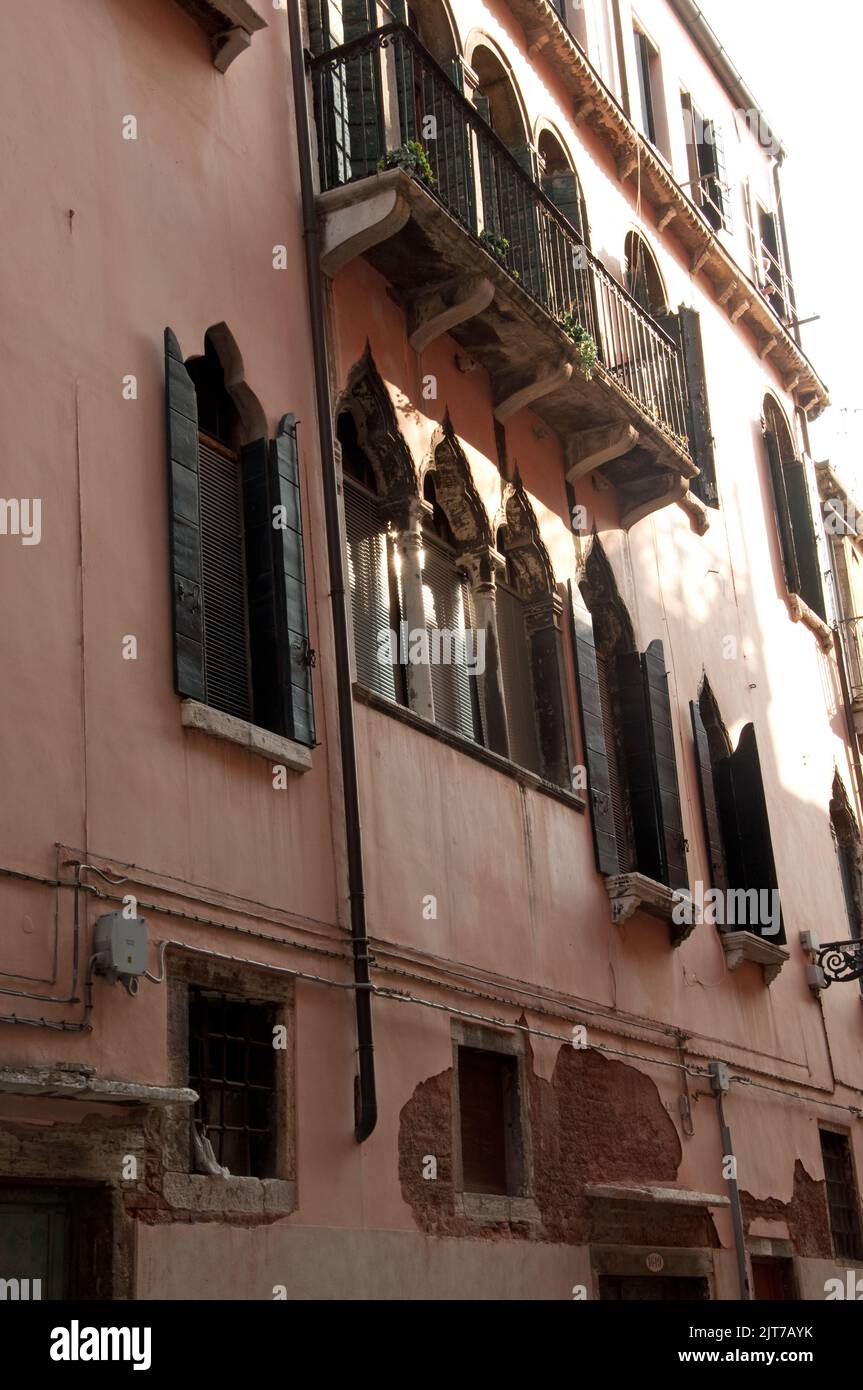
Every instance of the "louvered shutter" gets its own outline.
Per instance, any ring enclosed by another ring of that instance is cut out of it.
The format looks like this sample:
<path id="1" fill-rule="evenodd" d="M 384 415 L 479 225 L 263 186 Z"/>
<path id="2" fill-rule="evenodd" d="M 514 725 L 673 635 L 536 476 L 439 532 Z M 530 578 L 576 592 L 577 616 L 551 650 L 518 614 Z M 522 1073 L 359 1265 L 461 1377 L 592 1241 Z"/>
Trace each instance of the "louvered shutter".
<path id="1" fill-rule="evenodd" d="M 459 99 L 431 68 L 423 69 L 423 111 L 432 115 L 435 121 L 435 138 L 423 142 L 436 179 L 435 191 L 453 215 L 471 230 L 475 230 L 476 220 L 470 130 Z M 442 65 L 443 69 L 460 93 L 463 89 L 463 73 L 461 63 L 456 59 Z"/>
<path id="2" fill-rule="evenodd" d="M 194 384 L 185 368 L 178 342 L 170 327 L 164 330 L 171 565 L 173 605 L 174 688 L 178 694 L 203 701 L 205 697 L 200 515 L 199 504 L 197 406 Z"/>
<path id="3" fill-rule="evenodd" d="M 783 472 L 800 583 L 800 595 L 811 609 L 826 622 L 826 609 L 811 504 L 804 463 L 800 460 L 790 460 L 784 467 Z"/>
<path id="4" fill-rule="evenodd" d="M 689 442 L 693 460 L 701 471 L 691 484 L 691 489 L 705 504 L 718 506 L 718 495 L 716 483 L 714 442 L 710 417 L 699 312 L 682 304 L 678 312 L 678 316 L 682 363 L 685 376 L 689 406 Z"/>
<path id="5" fill-rule="evenodd" d="M 530 650 L 525 625 L 524 604 L 518 596 L 500 584 L 496 591 L 496 610 L 500 657 L 511 759 L 521 766 L 541 774 L 543 770 L 538 740 Z"/>
<path id="6" fill-rule="evenodd" d="M 503 234 L 503 222 L 496 176 L 492 142 L 479 133 L 477 138 L 482 204 L 483 231 L 499 236 Z M 489 99 L 479 93 L 475 93 L 473 99 L 475 109 L 487 126 L 491 129 L 491 115 Z"/>
<path id="7" fill-rule="evenodd" d="M 688 888 L 688 882 L 671 713 L 662 643 L 656 640 L 642 653 L 633 652 L 620 655 L 617 662 L 618 689 L 638 866 L 640 872 L 673 888 Z"/>
<path id="8" fill-rule="evenodd" d="M 467 628 L 465 584 L 447 551 L 425 536 L 423 544 L 423 588 L 426 625 L 432 645 L 435 630 L 463 636 Z M 435 660 L 435 647 L 430 645 L 433 701 L 436 722 L 472 740 L 476 740 L 475 703 L 471 689 L 471 680 L 464 662 L 464 644 L 450 640 L 445 649 L 457 658 L 451 661 Z"/>
<path id="9" fill-rule="evenodd" d="M 273 556 L 280 685 L 285 735 L 310 746 L 315 744 L 315 728 L 309 635 L 307 590 L 305 572 L 299 465 L 295 415 L 286 413 L 281 419 L 276 438 L 270 445 L 271 529 Z M 284 526 L 273 527 L 272 508 L 280 507 L 279 518 L 285 520 Z"/>
<path id="10" fill-rule="evenodd" d="M 509 241 L 508 264 L 518 271 L 523 287 L 540 302 L 545 303 L 549 293 L 547 258 L 543 253 L 548 237 L 546 233 L 546 218 L 540 202 L 534 195 L 533 186 L 520 178 L 501 155 L 498 160 L 501 207 L 504 234 Z M 511 149 L 513 157 L 533 182 L 537 180 L 537 158 L 535 149 L 530 143 Z"/>
<path id="11" fill-rule="evenodd" d="M 727 875 L 721 826 L 707 732 L 696 701 L 690 701 L 690 707 L 705 838 L 711 870 L 711 883 L 714 889 L 722 890 L 727 887 Z"/>
<path id="12" fill-rule="evenodd" d="M 578 588 L 570 584 L 570 604 L 573 626 L 573 643 L 578 686 L 580 721 L 586 765 L 596 863 L 599 873 L 614 874 L 620 872 L 612 800 L 609 751 L 606 743 L 606 728 L 603 712 L 592 619 Z"/>
<path id="13" fill-rule="evenodd" d="M 767 808 L 754 725 L 750 723 L 742 731 L 737 748 L 729 757 L 720 761 L 716 768 L 716 787 L 727 857 L 729 887 L 760 892 L 775 890 L 778 886 Z M 780 931 L 768 939 L 778 944 L 784 943 L 785 935 L 780 912 Z M 750 929 L 758 932 L 758 925 L 753 925 Z"/>
<path id="14" fill-rule="evenodd" d="M 241 454 L 245 520 L 246 559 L 254 720 L 258 725 L 278 733 L 289 733 L 285 718 L 280 667 L 279 632 L 276 615 L 276 578 L 273 560 L 273 517 L 270 478 L 270 444 L 265 438 L 244 447 Z"/>
<path id="15" fill-rule="evenodd" d="M 252 719 L 251 675 L 242 489 L 239 459 L 236 454 L 204 435 L 199 434 L 199 468 L 206 702 L 212 707 L 245 720 Z"/>
<path id="16" fill-rule="evenodd" d="M 800 594 L 800 579 L 790 512 L 785 484 L 784 469 L 780 455 L 778 443 L 772 431 L 767 429 L 763 435 L 768 458 L 769 470 L 776 523 L 787 588 L 789 593 Z"/>
<path id="17" fill-rule="evenodd" d="M 746 179 L 743 184 L 743 198 L 746 223 L 747 237 L 753 268 L 753 280 L 760 289 L 763 281 L 763 268 L 760 261 L 759 247 L 760 235 L 755 223 L 753 198 L 750 180 Z"/>
<path id="18" fill-rule="evenodd" d="M 351 175 L 355 180 L 376 173 L 378 160 L 384 155 L 383 114 L 384 104 L 381 98 L 381 50 L 375 50 L 354 58 L 344 66 L 344 79 L 347 104 L 347 139 L 343 142 L 349 152 Z M 366 0 L 346 0 L 343 6 L 344 42 L 347 43 L 368 33 L 374 27 Z"/>
<path id="19" fill-rule="evenodd" d="M 357 680 L 361 684 L 393 700 L 397 699 L 393 664 L 387 658 L 391 619 L 388 543 L 386 528 L 375 500 L 346 479 L 344 483 L 344 502 L 348 557 L 348 575 Z"/>

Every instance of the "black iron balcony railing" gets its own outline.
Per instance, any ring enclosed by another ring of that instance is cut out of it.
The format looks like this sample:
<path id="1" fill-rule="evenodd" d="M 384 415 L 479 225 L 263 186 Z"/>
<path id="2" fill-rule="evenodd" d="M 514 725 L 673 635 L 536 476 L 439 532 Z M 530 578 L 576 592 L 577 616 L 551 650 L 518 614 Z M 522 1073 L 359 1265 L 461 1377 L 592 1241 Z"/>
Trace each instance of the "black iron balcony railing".
<path id="1" fill-rule="evenodd" d="M 326 190 L 373 175 L 393 151 L 409 144 L 424 151 L 428 169 L 410 171 L 465 230 L 494 256 L 558 326 L 577 337 L 579 327 L 595 341 L 600 367 L 663 431 L 687 449 L 685 392 L 678 349 L 671 339 L 587 248 L 579 233 L 407 27 L 394 23 L 314 58 L 311 63 L 322 190 Z"/>
<path id="2" fill-rule="evenodd" d="M 856 616 L 839 621 L 839 628 L 845 655 L 849 688 L 853 704 L 863 703 L 863 617 Z"/>

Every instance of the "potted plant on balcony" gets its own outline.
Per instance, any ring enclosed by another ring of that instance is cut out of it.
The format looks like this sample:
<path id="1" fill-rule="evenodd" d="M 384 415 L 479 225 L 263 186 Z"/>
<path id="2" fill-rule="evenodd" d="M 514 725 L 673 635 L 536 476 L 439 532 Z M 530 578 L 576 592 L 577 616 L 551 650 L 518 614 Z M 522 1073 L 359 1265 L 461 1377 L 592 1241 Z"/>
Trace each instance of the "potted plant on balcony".
<path id="1" fill-rule="evenodd" d="M 520 273 L 509 264 L 510 243 L 507 238 L 485 227 L 480 233 L 479 238 L 484 247 L 508 272 L 516 281 L 520 280 Z"/>
<path id="2" fill-rule="evenodd" d="M 390 150 L 378 162 L 378 170 L 382 171 L 394 168 L 400 168 L 410 176 L 426 184 L 430 189 L 435 187 L 436 181 L 432 168 L 425 150 L 421 143 L 415 140 L 410 140 Z"/>
<path id="3" fill-rule="evenodd" d="M 574 342 L 576 349 L 576 363 L 585 381 L 591 381 L 598 359 L 598 354 L 596 344 L 589 332 L 576 320 L 571 311 L 567 310 L 558 318 L 559 325 L 570 339 Z"/>

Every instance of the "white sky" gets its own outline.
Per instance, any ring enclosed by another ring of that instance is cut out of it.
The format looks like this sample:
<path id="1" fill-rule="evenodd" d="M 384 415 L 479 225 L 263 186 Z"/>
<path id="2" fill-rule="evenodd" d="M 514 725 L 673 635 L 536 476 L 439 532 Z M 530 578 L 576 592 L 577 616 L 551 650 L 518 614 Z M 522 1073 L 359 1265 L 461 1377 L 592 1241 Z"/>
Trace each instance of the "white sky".
<path id="1" fill-rule="evenodd" d="M 698 0 L 705 15 L 789 152 L 781 176 L 793 276 L 800 319 L 820 313 L 820 321 L 801 328 L 804 349 L 831 392 L 834 407 L 810 428 L 815 459 L 827 457 L 858 494 L 863 493 L 863 393 L 861 335 L 863 320 L 863 285 L 856 255 L 860 239 L 856 222 L 863 204 L 863 150 L 860 137 L 861 103 L 863 96 L 863 2 L 857 0 L 714 0 Z"/>

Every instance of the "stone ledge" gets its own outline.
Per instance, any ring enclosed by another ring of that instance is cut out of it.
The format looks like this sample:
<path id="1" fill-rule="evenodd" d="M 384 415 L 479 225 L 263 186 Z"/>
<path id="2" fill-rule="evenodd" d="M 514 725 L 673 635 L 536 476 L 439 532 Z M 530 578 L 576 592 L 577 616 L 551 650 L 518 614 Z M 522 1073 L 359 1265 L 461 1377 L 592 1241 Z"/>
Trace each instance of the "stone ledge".
<path id="1" fill-rule="evenodd" d="M 654 1185 L 586 1183 L 584 1189 L 586 1196 L 614 1201 L 626 1201 L 681 1205 L 727 1207 L 731 1205 L 728 1196 L 684 1189 L 664 1187 Z"/>
<path id="2" fill-rule="evenodd" d="M 296 1185 L 292 1180 L 262 1179 L 245 1176 L 216 1176 L 171 1172 L 165 1172 L 163 1180 L 163 1196 L 170 1206 L 179 1209 L 196 1211 L 289 1214 L 296 1210 Z"/>
<path id="3" fill-rule="evenodd" d="M 677 947 L 690 935 L 696 923 L 696 913 L 692 907 L 690 895 L 684 890 L 671 888 L 637 872 L 606 876 L 605 884 L 611 903 L 612 921 L 616 924 L 626 921 L 638 910 L 665 921 L 669 923 L 671 944 Z M 689 911 L 683 914 L 688 920 L 677 922 L 674 918 L 674 910 L 682 904 L 689 904 Z"/>
<path id="4" fill-rule="evenodd" d="M 541 1224 L 541 1217 L 537 1205 L 533 1198 L 521 1196 L 511 1196 L 470 1192 L 455 1193 L 456 1209 L 468 1219 L 484 1223 L 523 1222 Z"/>
<path id="5" fill-rule="evenodd" d="M 176 2 L 203 31 L 210 41 L 213 64 L 223 74 L 236 57 L 249 47 L 254 33 L 267 27 L 267 21 L 245 0 L 176 0 Z"/>
<path id="6" fill-rule="evenodd" d="M 183 726 L 240 746 L 272 762 L 284 765 L 290 770 L 300 774 L 312 769 L 312 752 L 306 746 L 194 700 L 184 699 L 181 703 L 181 713 Z"/>
<path id="7" fill-rule="evenodd" d="M 734 970 L 747 961 L 761 965 L 765 984 L 769 985 L 790 958 L 790 952 L 783 946 L 768 941 L 754 933 L 743 931 L 719 932 L 729 971 Z"/>
<path id="8" fill-rule="evenodd" d="M 120 1081 L 100 1078 L 85 1068 L 68 1070 L 61 1067 L 35 1067 L 23 1069 L 5 1069 L 0 1072 L 0 1093 L 48 1098 L 106 1102 L 125 1105 L 143 1105 L 161 1106 L 177 1104 L 193 1104 L 198 1100 L 197 1092 L 188 1088 L 163 1087 L 141 1083 Z"/>

